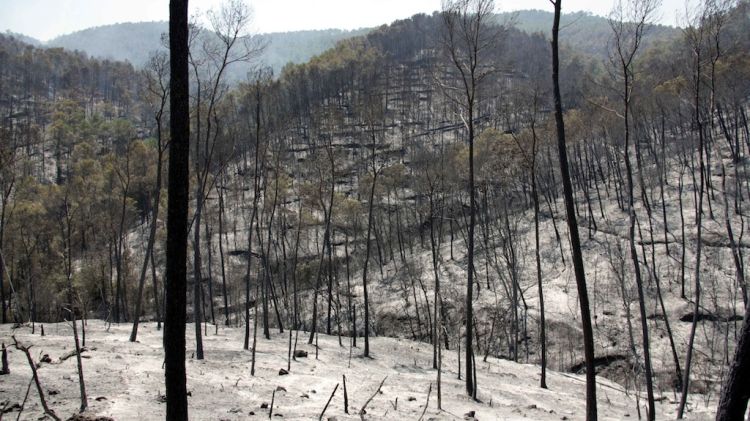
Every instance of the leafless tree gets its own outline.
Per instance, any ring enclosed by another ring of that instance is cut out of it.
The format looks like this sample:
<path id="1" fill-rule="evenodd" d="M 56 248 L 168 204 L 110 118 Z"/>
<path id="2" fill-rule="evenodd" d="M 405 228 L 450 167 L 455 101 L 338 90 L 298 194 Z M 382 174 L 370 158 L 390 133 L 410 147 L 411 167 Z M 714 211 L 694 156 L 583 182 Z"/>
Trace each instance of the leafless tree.
<path id="1" fill-rule="evenodd" d="M 160 204 L 162 180 L 162 173 L 163 155 L 166 150 L 166 145 L 162 138 L 163 130 L 163 118 L 167 103 L 169 92 L 168 71 L 169 59 L 165 53 L 156 53 L 150 58 L 147 70 L 145 72 L 149 91 L 157 104 L 154 116 L 156 123 L 157 157 L 156 179 L 153 191 L 153 206 L 148 240 L 140 275 L 134 316 L 133 326 L 129 340 L 132 342 L 136 342 L 147 269 L 152 255 L 155 241 Z M 158 315 L 159 311 L 158 288 L 154 283 L 155 303 Z"/>
<path id="2" fill-rule="evenodd" d="M 211 177 L 216 167 L 222 168 L 227 164 L 229 157 L 225 157 L 225 161 L 219 163 L 213 162 L 217 145 L 217 139 L 220 133 L 216 107 L 227 91 L 225 80 L 226 70 L 234 63 L 251 61 L 261 53 L 264 46 L 257 37 L 253 37 L 246 33 L 252 18 L 251 8 L 241 0 L 229 0 L 217 10 L 209 12 L 208 16 L 213 32 L 209 33 L 194 26 L 191 36 L 190 62 L 195 78 L 196 85 L 195 96 L 195 129 L 194 134 L 195 144 L 194 169 L 196 177 L 196 208 L 193 219 L 194 275 L 194 293 L 193 306 L 196 340 L 196 359 L 203 359 L 202 333 L 200 328 L 201 318 L 201 303 L 202 265 L 200 239 L 201 218 L 206 194 L 216 181 L 216 177 Z"/>
<path id="3" fill-rule="evenodd" d="M 559 35 L 562 0 L 550 0 L 554 7 L 554 17 L 552 33 L 552 61 L 553 83 L 558 151 L 571 246 L 571 250 L 579 299 L 584 340 L 584 348 L 586 371 L 586 421 L 593 421 L 597 420 L 596 391 L 596 376 L 594 362 L 595 353 L 594 351 L 593 334 L 584 266 L 576 217 L 572 186 L 568 163 L 565 141 L 565 127 L 563 117 L 559 78 Z"/>
<path id="4" fill-rule="evenodd" d="M 188 0 L 170 0 L 169 36 L 170 56 L 170 146 L 169 157 L 166 265 L 164 349 L 165 354 L 166 419 L 170 421 L 187 421 L 188 417 L 185 360 L 186 277 L 189 191 L 185 180 L 189 180 L 189 142 L 190 136 L 188 50 Z"/>
<path id="5" fill-rule="evenodd" d="M 442 6 L 442 14 L 444 30 L 441 39 L 443 49 L 455 71 L 458 75 L 455 79 L 458 83 L 441 83 L 445 95 L 460 107 L 460 117 L 466 129 L 469 152 L 468 159 L 469 175 L 467 190 L 469 197 L 469 221 L 467 245 L 467 286 L 465 306 L 465 341 L 466 393 L 476 399 L 477 393 L 472 374 L 473 370 L 473 317 L 474 257 L 474 234 L 476 222 L 476 198 L 474 178 L 474 142 L 476 135 L 475 119 L 478 111 L 478 102 L 479 90 L 493 70 L 492 66 L 487 63 L 487 52 L 497 40 L 498 29 L 491 27 L 489 21 L 495 9 L 494 0 L 444 0 Z"/>
<path id="6" fill-rule="evenodd" d="M 628 194 L 629 234 L 630 255 L 633 266 L 639 302 L 642 333 L 648 407 L 648 420 L 655 420 L 655 410 L 648 329 L 648 322 L 639 259 L 635 241 L 636 211 L 634 201 L 634 185 L 632 164 L 630 156 L 631 126 L 631 107 L 633 87 L 635 80 L 634 60 L 642 44 L 644 34 L 648 27 L 650 18 L 659 4 L 659 0 L 618 0 L 609 16 L 609 23 L 613 33 L 611 45 L 610 59 L 617 72 L 616 78 L 622 84 L 620 94 L 623 107 L 624 135 L 624 153 Z"/>

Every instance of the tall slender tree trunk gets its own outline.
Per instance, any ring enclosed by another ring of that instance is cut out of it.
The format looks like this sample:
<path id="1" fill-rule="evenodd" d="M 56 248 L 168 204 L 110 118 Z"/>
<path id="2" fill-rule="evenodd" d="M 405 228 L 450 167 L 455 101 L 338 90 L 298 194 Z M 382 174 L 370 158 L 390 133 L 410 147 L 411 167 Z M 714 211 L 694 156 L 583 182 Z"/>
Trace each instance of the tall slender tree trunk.
<path id="1" fill-rule="evenodd" d="M 224 186 L 223 183 L 217 187 L 219 199 L 219 213 L 218 217 L 219 229 L 219 250 L 221 267 L 222 281 L 222 291 L 225 321 L 224 322 L 225 326 L 229 326 L 230 322 L 227 288 L 227 278 L 225 266 L 225 262 L 224 249 L 222 237 L 224 233 L 224 194 L 223 190 Z"/>
<path id="2" fill-rule="evenodd" d="M 552 34 L 552 50 L 554 95 L 558 150 L 564 194 L 574 268 L 579 299 L 584 340 L 584 348 L 586 371 L 586 421 L 593 421 L 597 420 L 596 387 L 596 376 L 594 362 L 595 353 L 594 349 L 593 334 L 586 281 L 577 223 L 575 215 L 573 192 L 570 178 L 565 140 L 565 133 L 559 79 L 559 57 L 558 53 L 561 6 L 562 0 L 554 0 L 554 7 L 555 11 Z"/>
<path id="3" fill-rule="evenodd" d="M 535 240 L 535 255 L 537 274 L 537 284 L 539 297 L 540 327 L 539 337 L 541 350 L 541 368 L 540 387 L 545 389 L 547 388 L 546 379 L 547 354 L 546 347 L 546 327 L 544 301 L 542 276 L 542 272 L 540 248 L 539 221 L 539 199 L 538 195 L 535 168 L 532 168 L 532 192 L 534 208 Z M 535 163 L 531 166 L 535 167 Z"/>
<path id="4" fill-rule="evenodd" d="M 473 101 L 470 101 L 468 114 L 469 142 L 469 183 L 468 188 L 470 205 L 469 208 L 469 219 L 467 253 L 468 260 L 467 267 L 468 276 L 465 309 L 465 317 L 466 329 L 465 335 L 466 392 L 476 400 L 477 388 L 472 375 L 473 358 L 473 300 L 474 268 L 474 238 L 476 211 L 475 189 L 474 178 L 474 142 Z"/>
<path id="5" fill-rule="evenodd" d="M 64 229 L 63 234 L 64 244 L 65 266 L 67 285 L 67 294 L 68 304 L 72 322 L 74 341 L 74 347 L 76 355 L 77 369 L 81 404 L 78 412 L 84 412 L 88 406 L 81 355 L 81 348 L 79 339 L 76 315 L 75 297 L 72 276 L 72 222 L 73 218 L 71 214 L 67 194 L 66 192 L 64 207 L 65 212 L 63 217 Z"/>
<path id="6" fill-rule="evenodd" d="M 141 312 L 142 300 L 148 265 L 152 258 L 158 220 L 162 180 L 162 159 L 163 151 L 161 145 L 161 112 L 157 121 L 157 135 L 158 149 L 156 181 L 153 193 L 153 206 L 147 247 L 140 275 L 134 317 L 133 326 L 129 340 L 132 342 L 136 341 Z M 155 291 L 156 302 L 158 307 L 158 292 Z M 155 283 L 154 288 L 157 288 Z"/>
<path id="7" fill-rule="evenodd" d="M 369 300 L 367 278 L 371 247 L 371 239 L 373 220 L 374 196 L 376 183 L 378 177 L 378 173 L 373 167 L 373 178 L 369 196 L 368 215 L 368 224 L 367 235 L 365 239 L 366 248 L 363 269 L 363 285 L 364 307 L 364 340 L 365 344 L 364 349 L 364 357 L 370 357 L 369 337 L 370 333 L 369 327 L 370 323 L 369 310 Z M 374 149 L 373 151 L 373 162 L 374 160 Z"/>
<path id="8" fill-rule="evenodd" d="M 0 308 L 1 316 L 0 323 L 5 324 L 7 321 L 5 287 L 5 271 L 6 271 L 3 251 L 5 223 L 6 217 L 6 210 L 8 198 L 8 195 L 3 194 L 2 203 L 2 209 L 0 212 Z M 10 299 L 6 300 L 10 303 Z"/>
<path id="9" fill-rule="evenodd" d="M 187 421 L 188 415 L 185 362 L 186 273 L 187 257 L 188 213 L 189 194 L 188 185 L 185 181 L 189 179 L 189 143 L 190 135 L 188 59 L 188 0 L 170 0 L 169 40 L 170 50 L 170 126 L 171 140 L 170 144 L 166 258 L 165 319 L 164 341 L 165 355 L 166 417 L 167 421 Z"/>
<path id="10" fill-rule="evenodd" d="M 203 203 L 204 199 L 203 194 L 203 190 L 200 179 L 196 191 L 196 208 L 194 222 L 194 230 L 193 247 L 194 255 L 193 259 L 194 273 L 193 306 L 193 314 L 195 330 L 196 352 L 196 359 L 201 361 L 204 357 L 201 324 L 202 320 L 201 301 L 202 267 L 200 245 L 200 227 Z"/>
<path id="11" fill-rule="evenodd" d="M 324 212 L 325 225 L 323 241 L 323 246 L 320 252 L 320 257 L 316 277 L 316 282 L 313 297 L 313 305 L 312 324 L 308 344 L 312 344 L 315 338 L 317 332 L 318 316 L 318 304 L 317 306 L 318 297 L 321 287 L 324 263 L 325 262 L 326 250 L 330 245 L 331 215 L 334 196 L 334 191 L 332 188 L 330 196 L 330 205 L 327 209 L 321 198 L 321 206 Z"/>
<path id="12" fill-rule="evenodd" d="M 648 330 L 648 323 L 641 271 L 635 239 L 636 212 L 634 202 L 634 185 L 633 172 L 630 155 L 630 101 L 631 85 L 629 65 L 623 64 L 624 84 L 624 131 L 625 135 L 624 148 L 627 188 L 628 192 L 629 238 L 630 257 L 632 262 L 638 296 L 642 335 L 648 410 L 647 416 L 649 421 L 655 420 L 655 408 L 652 377 L 652 370 L 650 354 L 650 344 Z M 644 182 L 641 177 L 641 185 Z M 641 188 L 645 191 L 643 184 Z"/>
<path id="13" fill-rule="evenodd" d="M 161 330 L 163 318 L 162 317 L 163 302 L 160 298 L 159 291 L 159 284 L 157 279 L 156 268 L 154 253 L 153 248 L 149 256 L 150 262 L 152 279 L 154 300 L 154 310 L 156 315 L 157 321 L 157 330 Z"/>
<path id="14" fill-rule="evenodd" d="M 213 265 L 212 236 L 213 233 L 209 223 L 209 218 L 204 219 L 205 234 L 206 238 L 205 239 L 208 259 L 207 266 L 207 270 L 208 274 L 207 278 L 208 282 L 208 299 L 209 303 L 208 307 L 210 314 L 210 319 L 212 324 L 216 325 L 214 299 L 213 283 L 213 274 L 212 269 Z M 218 240 L 221 240 L 220 235 Z"/>
<path id="15" fill-rule="evenodd" d="M 116 287 L 115 310 L 115 318 L 117 323 L 121 322 L 123 316 L 126 322 L 127 320 L 126 287 L 123 277 L 123 253 L 125 237 L 125 225 L 127 206 L 127 198 L 130 186 L 129 165 L 129 150 L 126 157 L 127 175 L 125 180 L 121 180 L 123 188 L 121 205 L 120 210 L 120 219 L 118 225 L 115 254 L 116 270 Z"/>
<path id="16" fill-rule="evenodd" d="M 247 257 L 248 259 L 245 276 L 245 331 L 243 349 L 249 350 L 250 326 L 250 313 L 251 291 L 250 282 L 251 274 L 253 225 L 257 216 L 260 188 L 261 166 L 265 161 L 264 157 L 261 157 L 260 143 L 261 129 L 261 102 L 262 98 L 260 85 L 261 81 L 257 80 L 255 88 L 255 154 L 254 177 L 254 190 L 252 210 L 251 216 L 248 227 Z M 257 326 L 257 301 L 259 288 L 256 288 L 255 304 L 254 318 L 255 316 L 254 326 Z M 255 345 L 253 345 L 253 363 L 254 361 Z M 255 332 L 254 334 L 254 343 L 255 341 Z"/>
<path id="17" fill-rule="evenodd" d="M 696 247 L 696 265 L 694 283 L 694 307 L 693 318 L 690 331 L 685 365 L 684 378 L 682 384 L 682 393 L 678 409 L 677 419 L 682 419 L 687 401 L 687 397 L 689 390 L 690 376 L 695 335 L 699 318 L 701 290 L 700 277 L 702 245 L 702 223 L 704 190 L 705 182 L 704 178 L 705 174 L 704 151 L 704 128 L 700 112 L 700 101 L 701 97 L 700 90 L 701 83 L 700 60 L 700 55 L 695 59 L 697 64 L 694 85 L 694 117 L 698 134 L 699 143 L 698 147 L 699 159 L 699 176 L 698 195 L 696 204 L 695 217 L 697 230 Z"/>
<path id="18" fill-rule="evenodd" d="M 734 234 L 730 217 L 728 195 L 726 187 L 726 171 L 722 162 L 722 188 L 724 196 L 724 212 L 725 224 L 729 241 L 732 255 L 735 266 L 735 277 L 737 285 L 740 287 L 744 304 L 747 306 L 748 296 L 744 273 L 744 265 L 742 259 L 741 253 L 737 244 Z"/>

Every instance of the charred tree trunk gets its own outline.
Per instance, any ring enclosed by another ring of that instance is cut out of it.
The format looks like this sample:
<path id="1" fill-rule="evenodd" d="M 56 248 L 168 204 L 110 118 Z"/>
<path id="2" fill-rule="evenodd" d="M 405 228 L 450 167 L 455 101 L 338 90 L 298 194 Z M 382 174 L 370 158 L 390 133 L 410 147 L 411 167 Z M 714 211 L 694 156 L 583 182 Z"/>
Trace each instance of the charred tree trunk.
<path id="1" fill-rule="evenodd" d="M 185 362 L 186 271 L 187 257 L 188 207 L 189 196 L 188 185 L 185 181 L 189 179 L 189 89 L 188 66 L 188 0 L 170 0 L 169 42 L 170 46 L 170 110 L 170 126 L 171 140 L 170 144 L 166 260 L 166 298 L 164 342 L 165 354 L 166 419 L 170 421 L 186 421 L 188 417 Z"/>
<path id="2" fill-rule="evenodd" d="M 584 340 L 584 348 L 586 371 L 586 421 L 593 421 L 597 420 L 596 395 L 596 380 L 595 376 L 593 332 L 589 307 L 589 303 L 582 255 L 574 205 L 573 193 L 568 166 L 562 106 L 559 79 L 559 64 L 558 47 L 561 7 L 562 0 L 554 0 L 554 6 L 555 10 L 553 27 L 552 50 L 554 95 L 558 150 L 568 223 L 576 282 L 578 291 Z"/>

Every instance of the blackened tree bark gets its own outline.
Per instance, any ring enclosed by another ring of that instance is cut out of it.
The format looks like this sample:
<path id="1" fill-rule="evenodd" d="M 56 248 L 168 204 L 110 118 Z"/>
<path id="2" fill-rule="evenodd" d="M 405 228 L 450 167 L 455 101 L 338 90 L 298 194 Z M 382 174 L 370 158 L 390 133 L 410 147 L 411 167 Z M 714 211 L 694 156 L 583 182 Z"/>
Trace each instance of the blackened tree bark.
<path id="1" fill-rule="evenodd" d="M 200 44 L 200 53 L 194 54 L 189 50 L 189 61 L 194 71 L 196 84 L 195 117 L 195 157 L 194 162 L 196 178 L 196 207 L 193 218 L 194 275 L 193 310 L 196 344 L 196 359 L 203 359 L 203 346 L 200 324 L 202 320 L 202 266 L 200 236 L 201 220 L 207 194 L 211 189 L 217 178 L 212 172 L 216 153 L 219 130 L 217 107 L 221 100 L 224 90 L 223 83 L 227 68 L 237 62 L 249 61 L 262 51 L 263 45 L 258 42 L 259 38 L 246 36 L 245 29 L 251 19 L 251 11 L 243 1 L 232 0 L 224 3 L 218 11 L 208 12 L 208 19 L 216 36 L 201 37 L 197 27 L 192 27 L 193 33 L 189 40 Z M 218 162 L 218 168 L 223 168 L 229 161 L 225 156 L 223 162 Z M 201 97 L 205 94 L 206 113 L 202 115 L 203 105 Z M 210 306 L 213 312 L 213 301 Z M 207 77 L 202 80 L 204 73 Z"/>
<path id="2" fill-rule="evenodd" d="M 157 55 L 151 58 L 147 72 L 148 88 L 151 93 L 158 97 L 159 107 L 154 116 L 156 122 L 157 136 L 157 164 L 155 185 L 153 191 L 153 206 L 147 247 L 141 269 L 137 293 L 133 325 L 129 341 L 136 342 L 140 318 L 143 294 L 149 261 L 153 251 L 156 235 L 160 204 L 162 180 L 162 171 L 164 148 L 162 138 L 162 119 L 168 98 L 169 87 L 165 80 L 166 76 L 167 57 L 163 55 Z M 158 292 L 155 287 L 156 306 L 158 310 Z"/>
<path id="3" fill-rule="evenodd" d="M 15 180 L 13 177 L 7 184 L 7 187 L 3 185 L 0 207 L 0 311 L 2 315 L 0 321 L 1 323 L 5 324 L 8 320 L 6 310 L 6 296 L 4 283 L 6 270 L 3 252 L 4 235 L 6 222 L 6 211 Z M 5 160 L 0 161 L 0 165 L 5 166 L 10 164 L 10 162 Z M 10 297 L 7 298 L 7 307 L 10 308 Z"/>
<path id="4" fill-rule="evenodd" d="M 318 200 L 321 208 L 324 214 L 324 223 L 325 227 L 324 231 L 323 246 L 320 252 L 319 264 L 317 270 L 315 286 L 313 296 L 313 304 L 311 328 L 308 343 L 312 344 L 318 332 L 317 328 L 318 322 L 318 295 L 320 294 L 326 251 L 330 253 L 331 243 L 331 224 L 335 193 L 335 184 L 336 176 L 332 140 L 333 135 L 329 133 L 325 147 L 327 157 L 330 168 L 330 189 L 328 205 L 324 204 L 324 185 L 325 179 L 321 170 L 319 171 Z M 331 291 L 329 282 L 329 310 L 327 328 L 326 333 L 330 335 L 330 307 Z M 367 266 L 365 262 L 365 271 Z M 364 276 L 366 279 L 366 272 Z"/>
<path id="5" fill-rule="evenodd" d="M 248 227 L 247 258 L 248 258 L 245 276 L 245 331 L 243 349 L 249 349 L 250 327 L 251 286 L 250 285 L 251 273 L 253 234 L 253 225 L 258 215 L 258 208 L 261 191 L 261 179 L 265 165 L 265 148 L 261 151 L 262 121 L 261 121 L 265 97 L 263 88 L 270 75 L 267 69 L 262 68 L 255 72 L 255 81 L 253 85 L 254 107 L 254 121 L 255 155 L 254 174 L 253 178 L 254 182 L 252 212 Z M 258 289 L 256 288 L 255 302 L 258 298 L 257 293 Z M 253 315 L 257 317 L 257 310 Z M 253 346 L 253 354 L 256 350 Z"/>
<path id="6" fill-rule="evenodd" d="M 624 111 L 623 115 L 624 125 L 624 152 L 626 172 L 629 222 L 629 242 L 630 252 L 637 289 L 641 322 L 648 408 L 647 419 L 651 421 L 655 419 L 655 408 L 652 377 L 652 368 L 650 356 L 650 345 L 646 309 L 641 272 L 635 241 L 636 209 L 634 203 L 634 187 L 633 172 L 630 155 L 630 120 L 632 95 L 635 73 L 633 68 L 634 60 L 640 46 L 650 16 L 658 5 L 658 0 L 630 0 L 625 6 L 622 1 L 618 1 L 610 16 L 609 22 L 613 32 L 613 61 L 621 73 L 623 86 L 621 95 Z"/>
<path id="7" fill-rule="evenodd" d="M 716 421 L 742 420 L 745 415 L 748 401 L 750 398 L 750 384 L 747 380 L 750 376 L 750 306 L 746 306 L 742 331 L 737 345 L 733 362 L 727 376 L 727 380 L 723 388 L 717 411 Z"/>
<path id="8" fill-rule="evenodd" d="M 695 17 L 695 22 L 691 22 L 683 31 L 691 49 L 693 62 L 692 67 L 693 111 L 693 124 L 698 137 L 699 171 L 699 179 L 697 183 L 698 196 L 696 202 L 695 216 L 696 226 L 696 265 L 694 283 L 694 305 L 693 318 L 688 342 L 681 398 L 678 408 L 677 419 L 682 419 L 683 417 L 689 391 L 690 375 L 696 330 L 699 319 L 701 291 L 700 275 L 701 269 L 703 201 L 706 184 L 705 175 L 704 146 L 705 140 L 705 124 L 702 109 L 704 100 L 704 95 L 701 90 L 703 75 L 702 71 L 703 61 L 705 30 L 704 25 L 706 14 L 711 10 L 706 6 L 702 11 L 703 15 Z M 696 183 L 693 170 L 694 192 Z"/>
<path id="9" fill-rule="evenodd" d="M 559 78 L 559 56 L 558 51 L 561 8 L 562 0 L 554 0 L 553 4 L 555 9 L 552 33 L 552 63 L 554 98 L 559 160 L 560 164 L 567 218 L 571 243 L 571 249 L 581 312 L 586 370 L 586 421 L 593 421 L 597 419 L 596 393 L 596 383 L 594 361 L 594 351 L 593 334 L 582 254 L 574 205 L 572 187 L 568 164 L 565 140 L 565 134 Z"/>
<path id="10" fill-rule="evenodd" d="M 370 259 L 371 243 L 370 239 L 372 233 L 373 217 L 374 195 L 379 172 L 375 170 L 373 164 L 373 178 L 369 196 L 368 213 L 368 224 L 367 235 L 365 239 L 366 247 L 366 251 L 363 266 L 363 285 L 364 305 L 365 309 L 364 314 L 365 318 L 364 325 L 364 340 L 365 344 L 364 349 L 364 357 L 370 357 L 369 338 L 369 300 L 367 284 L 368 264 Z M 374 146 L 373 149 L 373 163 L 375 159 L 374 156 Z"/>
<path id="11" fill-rule="evenodd" d="M 165 314 L 164 342 L 165 356 L 166 419 L 172 421 L 188 420 L 185 361 L 186 272 L 187 256 L 188 214 L 189 147 L 190 135 L 188 60 L 188 0 L 170 0 L 169 42 L 170 48 L 170 110 L 170 131 L 171 135 L 169 161 L 166 261 Z"/>
<path id="12" fill-rule="evenodd" d="M 534 212 L 535 252 L 537 287 L 539 298 L 539 312 L 540 330 L 539 334 L 541 367 L 540 388 L 547 389 L 546 378 L 547 359 L 546 338 L 546 327 L 541 257 L 539 220 L 540 208 L 539 203 L 538 178 L 538 148 L 539 140 L 536 130 L 539 99 L 539 86 L 537 85 L 532 88 L 531 102 L 527 111 L 528 115 L 525 122 L 529 129 L 531 138 L 523 142 L 515 134 L 513 137 L 524 160 L 530 171 L 531 194 Z"/>
<path id="13" fill-rule="evenodd" d="M 73 283 L 72 246 L 72 227 L 74 215 L 79 208 L 72 210 L 69 196 L 69 192 L 66 191 L 61 206 L 61 211 L 59 217 L 61 232 L 64 245 L 63 252 L 65 263 L 65 270 L 67 289 L 67 297 L 72 323 L 78 375 L 81 404 L 78 412 L 84 412 L 88 406 L 81 356 L 81 347 L 77 328 L 76 315 L 75 296 Z"/>
<path id="14" fill-rule="evenodd" d="M 442 41 L 443 47 L 452 65 L 458 74 L 456 87 L 446 87 L 444 91 L 461 109 L 461 117 L 467 132 L 469 171 L 467 192 L 469 196 L 469 220 L 467 246 L 467 287 L 465 307 L 465 322 L 466 326 L 465 339 L 466 393 L 476 399 L 476 385 L 472 376 L 473 354 L 473 306 L 474 266 L 474 236 L 476 217 L 476 198 L 474 178 L 474 161 L 475 115 L 478 110 L 478 93 L 480 87 L 493 68 L 485 63 L 484 56 L 487 49 L 498 41 L 499 31 L 491 30 L 488 21 L 494 11 L 494 0 L 446 0 L 443 4 L 443 22 L 445 30 Z M 461 92 L 455 98 L 450 92 Z"/>
<path id="15" fill-rule="evenodd" d="M 124 168 L 120 169 L 116 164 L 114 167 L 116 176 L 120 183 L 122 198 L 119 216 L 119 222 L 117 226 L 115 242 L 115 257 L 116 279 L 115 304 L 114 315 L 115 323 L 120 323 L 123 317 L 127 321 L 126 281 L 123 278 L 123 270 L 127 208 L 127 199 L 130 191 L 131 181 L 130 143 L 128 143 L 124 155 Z"/>
<path id="16" fill-rule="evenodd" d="M 224 310 L 224 325 L 229 327 L 230 321 L 229 308 L 227 290 L 227 275 L 226 273 L 224 251 L 222 236 L 224 233 L 224 222 L 223 224 L 225 207 L 224 202 L 224 184 L 225 174 L 223 171 L 220 176 L 222 180 L 221 184 L 216 187 L 219 201 L 219 211 L 218 215 L 219 233 L 219 250 L 221 267 L 222 281 L 222 290 Z"/>

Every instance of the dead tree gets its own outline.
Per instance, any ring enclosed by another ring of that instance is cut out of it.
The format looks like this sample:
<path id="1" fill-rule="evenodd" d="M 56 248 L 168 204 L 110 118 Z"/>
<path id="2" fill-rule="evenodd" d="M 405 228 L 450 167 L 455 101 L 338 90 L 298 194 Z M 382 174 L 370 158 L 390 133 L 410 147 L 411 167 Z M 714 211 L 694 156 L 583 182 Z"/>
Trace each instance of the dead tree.
<path id="1" fill-rule="evenodd" d="M 45 399 L 43 390 L 37 374 L 37 366 L 30 354 L 30 346 L 25 346 L 19 343 L 15 337 L 16 336 L 11 336 L 14 342 L 14 346 L 25 354 L 30 367 L 32 372 L 32 377 L 37 389 L 42 407 L 43 407 L 44 413 L 49 416 L 56 421 L 62 420 L 57 416 L 53 410 L 49 408 Z"/>
<path id="2" fill-rule="evenodd" d="M 677 418 L 682 419 L 687 401 L 690 379 L 691 366 L 694 347 L 694 342 L 700 311 L 701 285 L 700 275 L 701 269 L 703 204 L 705 183 L 705 169 L 706 165 L 704 160 L 705 138 L 705 116 L 703 111 L 705 99 L 701 89 L 703 76 L 705 27 L 711 10 L 710 2 L 705 4 L 703 8 L 695 18 L 683 31 L 692 54 L 692 77 L 693 125 L 698 138 L 699 172 L 698 187 L 697 185 L 698 194 L 696 202 L 695 217 L 697 230 L 696 241 L 696 265 L 694 281 L 694 308 L 692 324 L 689 336 L 682 389 L 682 394 L 678 408 Z"/>
<path id="3" fill-rule="evenodd" d="M 641 44 L 650 16 L 658 5 L 658 0 L 629 0 L 625 6 L 621 0 L 616 3 L 608 21 L 613 32 L 613 50 L 611 60 L 620 73 L 618 77 L 622 77 L 622 91 L 620 95 L 623 103 L 624 137 L 624 152 L 628 195 L 629 235 L 630 256 L 632 261 L 638 295 L 641 323 L 648 407 L 648 420 L 655 420 L 655 410 L 648 329 L 648 322 L 639 260 L 635 242 L 636 211 L 634 201 L 634 187 L 633 172 L 630 155 L 630 128 L 632 94 L 635 74 L 634 69 L 634 60 Z"/>
<path id="4" fill-rule="evenodd" d="M 750 306 L 746 306 L 743 325 L 737 345 L 734 358 L 721 393 L 721 397 L 718 406 L 716 420 L 719 421 L 742 420 L 745 415 L 750 394 L 750 382 L 747 381 L 750 376 Z"/>
<path id="5" fill-rule="evenodd" d="M 580 307 L 584 340 L 584 350 L 586 370 L 586 421 L 593 421 L 597 420 L 596 393 L 596 380 L 595 376 L 593 332 L 590 313 L 584 266 L 576 217 L 572 186 L 568 165 L 567 152 L 565 142 L 565 129 L 563 117 L 559 78 L 559 35 L 561 8 L 562 0 L 554 0 L 554 17 L 552 33 L 552 63 L 555 115 L 559 159 L 562 179 L 573 261 Z"/>
<path id="6" fill-rule="evenodd" d="M 465 318 L 466 328 L 465 337 L 466 391 L 468 395 L 475 399 L 477 395 L 476 386 L 471 375 L 472 371 L 473 340 L 474 258 L 474 234 L 476 222 L 476 199 L 474 173 L 474 141 L 476 133 L 475 120 L 478 110 L 478 97 L 479 89 L 491 72 L 491 67 L 485 63 L 486 52 L 497 40 L 498 31 L 491 29 L 488 22 L 495 9 L 494 0 L 444 0 L 442 7 L 442 13 L 444 32 L 441 40 L 443 48 L 451 64 L 459 74 L 456 83 L 449 83 L 443 90 L 460 108 L 462 121 L 467 132 L 468 152 L 468 181 L 467 192 L 469 196 L 469 219 L 467 249 L 467 286 L 465 302 Z"/>
<path id="7" fill-rule="evenodd" d="M 80 412 L 85 411 L 88 406 L 82 363 L 75 309 L 74 296 L 72 257 L 72 222 L 75 212 L 71 211 L 71 205 L 69 201 L 68 192 L 66 191 L 61 208 L 61 213 L 60 218 L 61 224 L 62 236 L 64 243 L 64 250 L 65 270 L 67 285 L 67 296 L 73 331 L 76 359 L 81 401 Z"/>
<path id="8" fill-rule="evenodd" d="M 163 53 L 152 56 L 149 62 L 149 70 L 145 71 L 148 84 L 148 89 L 153 96 L 158 99 L 158 108 L 154 116 L 156 122 L 157 158 L 156 178 L 153 193 L 153 206 L 148 240 L 140 275 L 134 317 L 133 326 L 129 340 L 132 342 L 136 342 L 139 323 L 147 269 L 154 247 L 161 199 L 162 173 L 163 155 L 166 149 L 162 140 L 162 120 L 168 98 L 169 86 L 166 80 L 167 75 L 168 57 Z M 155 283 L 155 305 L 158 313 L 159 306 L 158 299 L 158 290 Z"/>
<path id="9" fill-rule="evenodd" d="M 188 417 L 185 359 L 186 276 L 189 192 L 187 180 L 189 180 L 189 143 L 190 135 L 188 53 L 188 0 L 170 0 L 169 40 L 170 52 L 170 147 L 169 156 L 166 267 L 164 344 L 165 355 L 166 419 L 170 421 L 187 421 Z"/>

